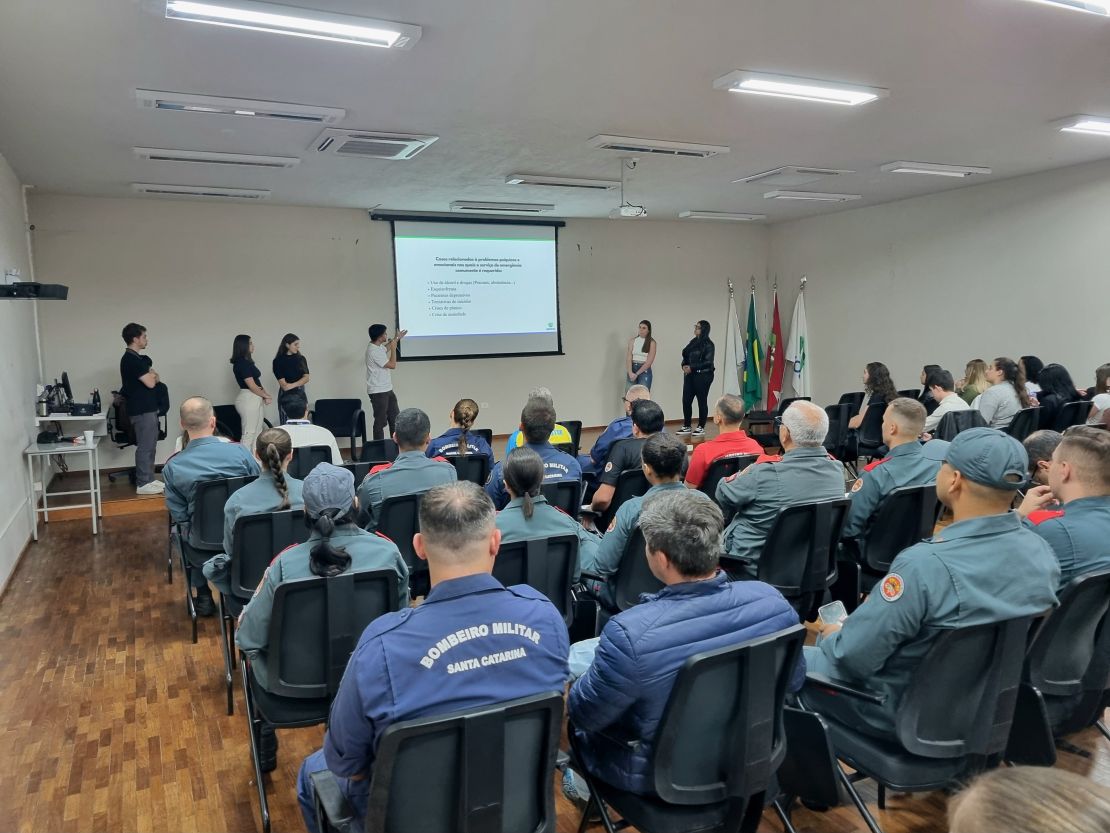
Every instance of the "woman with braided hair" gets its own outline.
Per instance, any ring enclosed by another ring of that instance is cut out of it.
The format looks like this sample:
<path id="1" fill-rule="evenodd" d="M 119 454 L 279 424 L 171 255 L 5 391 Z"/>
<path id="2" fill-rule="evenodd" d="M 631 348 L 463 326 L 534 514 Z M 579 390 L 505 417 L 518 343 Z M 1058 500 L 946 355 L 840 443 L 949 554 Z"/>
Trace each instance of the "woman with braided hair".
<path id="1" fill-rule="evenodd" d="M 430 458 L 450 456 L 467 456 L 471 454 L 481 454 L 488 458 L 491 470 L 495 462 L 493 451 L 482 436 L 470 432 L 480 411 L 478 405 L 473 399 L 465 398 L 459 400 L 452 409 L 450 416 L 452 427 L 440 436 L 431 440 L 426 451 L 426 456 Z"/>

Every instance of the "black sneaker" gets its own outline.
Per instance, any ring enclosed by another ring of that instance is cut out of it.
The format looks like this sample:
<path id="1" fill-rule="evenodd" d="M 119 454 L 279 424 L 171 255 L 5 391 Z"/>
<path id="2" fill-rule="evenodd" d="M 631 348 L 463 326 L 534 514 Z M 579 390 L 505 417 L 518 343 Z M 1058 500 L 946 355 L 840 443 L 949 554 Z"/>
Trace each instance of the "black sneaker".
<path id="1" fill-rule="evenodd" d="M 692 434 L 696 436 L 704 435 L 705 431 L 704 427 L 700 426 L 693 429 Z"/>
<path id="2" fill-rule="evenodd" d="M 275 771 L 276 763 L 278 748 L 278 739 L 272 725 L 263 721 L 260 728 L 260 735 L 259 746 L 261 770 L 265 773 Z"/>
<path id="3" fill-rule="evenodd" d="M 691 429 L 689 425 L 684 425 L 675 433 L 678 435 L 687 435 L 691 434 Z"/>
<path id="4" fill-rule="evenodd" d="M 211 617 L 216 615 L 217 609 L 210 591 L 206 592 L 198 592 L 195 598 L 194 604 L 197 615 L 201 617 Z"/>

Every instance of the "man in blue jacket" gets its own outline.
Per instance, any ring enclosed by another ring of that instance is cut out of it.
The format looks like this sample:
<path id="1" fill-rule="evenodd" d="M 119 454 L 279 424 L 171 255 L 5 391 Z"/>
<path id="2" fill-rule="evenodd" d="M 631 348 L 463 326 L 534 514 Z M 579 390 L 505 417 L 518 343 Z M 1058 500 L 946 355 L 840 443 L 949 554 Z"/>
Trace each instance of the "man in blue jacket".
<path id="1" fill-rule="evenodd" d="M 667 587 L 611 619 L 603 630 L 592 664 L 570 689 L 567 706 L 584 765 L 591 774 L 620 789 L 647 795 L 655 793 L 650 771 L 656 733 L 677 674 L 687 659 L 694 654 L 733 645 L 796 625 L 799 617 L 777 590 L 759 581 L 732 582 L 717 568 L 723 529 L 722 511 L 698 492 L 672 489 L 646 498 L 639 519 L 650 569 Z M 790 687 L 797 691 L 804 679 L 804 664 L 799 662 Z M 637 740 L 633 746 L 622 741 Z"/>
<path id="2" fill-rule="evenodd" d="M 594 443 L 589 453 L 579 455 L 578 459 L 584 475 L 593 475 L 604 467 L 613 444 L 619 440 L 632 437 L 632 424 L 631 409 L 634 402 L 643 399 L 651 399 L 650 390 L 644 385 L 637 384 L 631 386 L 623 396 L 624 415 L 610 423 Z"/>

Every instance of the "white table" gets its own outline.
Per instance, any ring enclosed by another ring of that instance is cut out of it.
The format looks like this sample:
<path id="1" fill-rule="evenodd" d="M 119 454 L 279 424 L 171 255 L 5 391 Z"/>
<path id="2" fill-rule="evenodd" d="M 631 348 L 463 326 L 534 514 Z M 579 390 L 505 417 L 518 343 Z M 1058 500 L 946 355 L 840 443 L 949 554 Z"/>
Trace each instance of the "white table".
<path id="1" fill-rule="evenodd" d="M 53 413 L 46 417 L 36 416 L 35 420 L 36 426 L 58 422 L 63 431 L 70 426 L 66 424 L 72 424 L 76 433 L 81 434 L 85 430 L 92 430 L 97 437 L 107 436 L 107 415 L 104 411 L 96 414 L 76 416 L 66 413 Z M 82 423 L 91 425 L 81 427 Z"/>
<path id="2" fill-rule="evenodd" d="M 98 519 L 102 513 L 98 450 L 100 437 L 94 436 L 92 444 L 71 442 L 42 444 L 32 443 L 24 451 L 27 462 L 30 491 L 31 522 L 34 540 L 38 540 L 37 528 L 38 512 L 43 513 L 45 523 L 49 521 L 48 495 L 46 489 L 46 472 L 52 456 L 83 454 L 87 456 L 89 481 L 88 488 L 52 493 L 55 497 L 64 495 L 89 494 L 89 504 L 68 504 L 63 508 L 90 508 L 93 535 L 98 534 Z M 35 480 L 35 462 L 39 462 L 39 481 Z M 42 507 L 37 506 L 37 493 L 42 492 Z"/>

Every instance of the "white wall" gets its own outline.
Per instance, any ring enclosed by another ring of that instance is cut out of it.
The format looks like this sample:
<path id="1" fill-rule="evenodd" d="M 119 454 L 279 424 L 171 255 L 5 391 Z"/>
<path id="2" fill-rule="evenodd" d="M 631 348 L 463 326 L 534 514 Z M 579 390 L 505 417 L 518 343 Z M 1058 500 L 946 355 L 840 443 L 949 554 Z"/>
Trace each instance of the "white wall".
<path id="1" fill-rule="evenodd" d="M 834 403 L 841 392 L 859 389 L 864 364 L 883 360 L 900 389 L 915 387 L 923 363 L 939 363 L 959 378 L 968 359 L 1031 355 L 1066 365 L 1081 388 L 1094 384 L 1094 368 L 1110 359 L 1106 306 L 1110 296 L 1110 162 L 1099 162 L 770 227 L 769 268 L 784 289 L 780 302 L 785 337 L 800 275 L 809 275 L 806 292 L 815 402 Z"/>
<path id="2" fill-rule="evenodd" d="M 38 361 L 34 324 L 35 302 L 20 300 L 0 300 L 0 588 L 5 587 L 21 552 L 31 537 L 26 470 L 22 452 L 35 435 L 33 427 L 35 384 L 38 380 Z M 0 274 L 11 268 L 20 269 L 22 280 L 31 280 L 21 183 L 5 160 L 0 155 Z"/>
<path id="3" fill-rule="evenodd" d="M 269 365 L 281 336 L 289 330 L 299 335 L 311 369 L 310 398 L 365 396 L 363 357 L 369 323 L 395 323 L 390 224 L 373 221 L 360 210 L 38 195 L 30 206 L 36 229 L 36 266 L 40 281 L 69 284 L 69 302 L 41 307 L 45 371 L 48 378 L 67 369 L 79 399 L 96 385 L 104 392 L 117 387 L 122 325 L 133 319 L 149 328 L 154 366 L 169 386 L 174 405 L 189 394 L 202 393 L 218 404 L 232 402 L 236 391 L 227 359 L 235 333 L 251 333 L 265 386 L 275 391 Z M 528 388 L 539 383 L 552 388 L 559 414 L 588 424 L 606 424 L 620 409 L 625 345 L 640 318 L 652 319 L 661 346 L 654 389 L 669 418 L 680 417 L 679 353 L 699 317 L 724 325 L 729 275 L 742 283 L 766 270 L 766 230 L 725 224 L 649 221 L 573 220 L 559 232 L 559 270 L 564 356 L 402 363 L 393 376 L 400 403 L 429 411 L 436 431 L 444 429 L 449 408 L 463 395 L 485 404 L 478 422 L 499 432 L 514 428 Z M 102 455 L 102 466 L 124 465 L 131 451 Z M 165 458 L 173 440 L 160 444 L 159 461 Z"/>

